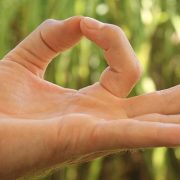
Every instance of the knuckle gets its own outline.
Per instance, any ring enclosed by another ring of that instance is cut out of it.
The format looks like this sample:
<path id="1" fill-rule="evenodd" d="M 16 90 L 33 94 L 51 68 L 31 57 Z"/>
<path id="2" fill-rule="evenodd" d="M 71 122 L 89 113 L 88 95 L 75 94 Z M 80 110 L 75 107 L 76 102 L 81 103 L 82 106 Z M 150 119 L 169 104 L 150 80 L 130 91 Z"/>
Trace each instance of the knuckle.
<path id="1" fill-rule="evenodd" d="M 137 63 L 136 67 L 133 68 L 133 70 L 131 70 L 131 77 L 133 81 L 138 81 L 140 78 L 142 74 L 142 68 L 137 59 Z"/>
<path id="2" fill-rule="evenodd" d="M 137 67 L 135 69 L 135 78 L 138 79 L 141 77 L 142 73 L 142 67 L 139 63 L 139 62 L 136 63 L 138 64 Z"/>

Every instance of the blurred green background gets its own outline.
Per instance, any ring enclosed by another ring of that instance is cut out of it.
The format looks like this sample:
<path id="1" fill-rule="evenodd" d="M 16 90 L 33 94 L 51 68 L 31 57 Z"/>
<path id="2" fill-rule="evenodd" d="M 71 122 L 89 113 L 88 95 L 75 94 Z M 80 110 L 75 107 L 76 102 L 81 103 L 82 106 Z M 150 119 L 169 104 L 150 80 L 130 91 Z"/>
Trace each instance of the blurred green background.
<path id="1" fill-rule="evenodd" d="M 0 0 L 0 59 L 20 41 L 43 21 L 48 18 L 63 19 L 76 15 L 83 15 L 93 17 L 104 22 L 112 23 L 120 26 L 124 30 L 134 49 L 144 69 L 144 73 L 140 81 L 131 94 L 131 96 L 169 87 L 176 85 L 180 83 L 180 0 Z M 180 180 L 180 149 L 155 148 L 157 149 L 151 149 L 132 152 L 127 152 L 98 159 L 92 162 L 69 167 L 58 170 L 30 179 L 45 180 L 126 180 Z M 65 87 L 78 89 L 93 83 L 97 81 L 102 71 L 106 66 L 101 50 L 89 41 L 84 38 L 75 48 L 67 51 L 55 59 L 48 67 L 45 78 L 49 81 Z"/>

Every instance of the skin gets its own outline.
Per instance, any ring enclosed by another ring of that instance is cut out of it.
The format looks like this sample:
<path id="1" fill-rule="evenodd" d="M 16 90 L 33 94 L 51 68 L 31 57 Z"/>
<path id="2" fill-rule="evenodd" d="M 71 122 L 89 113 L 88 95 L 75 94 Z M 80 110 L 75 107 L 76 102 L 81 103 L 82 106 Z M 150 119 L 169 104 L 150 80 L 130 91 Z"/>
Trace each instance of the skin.
<path id="1" fill-rule="evenodd" d="M 14 179 L 25 174 L 59 165 L 66 165 L 91 160 L 97 157 L 117 152 L 124 149 L 156 147 L 162 146 L 171 147 L 180 146 L 180 85 L 168 89 L 130 98 L 126 98 L 129 93 L 140 77 L 141 73 L 141 69 L 138 60 L 125 35 L 121 29 L 115 25 L 105 24 L 85 17 L 77 16 L 63 21 L 51 20 L 47 20 L 43 23 L 23 41 L 5 56 L 0 63 L 0 145 L 0 179 Z M 105 69 L 100 78 L 99 82 L 79 90 L 67 89 L 48 82 L 43 79 L 43 75 L 49 62 L 59 53 L 60 53 L 76 44 L 83 35 L 97 44 L 104 52 L 105 57 L 109 66 Z"/>

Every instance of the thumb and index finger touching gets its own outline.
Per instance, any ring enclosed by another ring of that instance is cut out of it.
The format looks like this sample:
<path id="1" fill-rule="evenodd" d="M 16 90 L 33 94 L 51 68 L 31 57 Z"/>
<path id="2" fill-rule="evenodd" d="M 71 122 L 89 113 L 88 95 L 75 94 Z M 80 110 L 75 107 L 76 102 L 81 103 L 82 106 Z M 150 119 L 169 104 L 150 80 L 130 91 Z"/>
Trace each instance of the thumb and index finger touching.
<path id="1" fill-rule="evenodd" d="M 101 76 L 99 84 L 104 87 L 108 91 L 114 95 L 120 97 L 126 97 L 129 93 L 139 78 L 141 73 L 139 64 L 135 54 L 125 35 L 119 27 L 113 25 L 102 23 L 98 21 L 91 18 L 79 16 L 76 16 L 62 21 L 58 20 L 53 20 L 51 19 L 44 22 L 4 57 L 4 59 L 14 61 L 19 64 L 23 66 L 38 76 L 42 77 L 49 62 L 59 53 L 71 47 L 76 44 L 80 40 L 83 35 L 92 41 L 96 43 L 99 47 L 103 49 L 105 57 L 109 66 L 105 69 Z"/>

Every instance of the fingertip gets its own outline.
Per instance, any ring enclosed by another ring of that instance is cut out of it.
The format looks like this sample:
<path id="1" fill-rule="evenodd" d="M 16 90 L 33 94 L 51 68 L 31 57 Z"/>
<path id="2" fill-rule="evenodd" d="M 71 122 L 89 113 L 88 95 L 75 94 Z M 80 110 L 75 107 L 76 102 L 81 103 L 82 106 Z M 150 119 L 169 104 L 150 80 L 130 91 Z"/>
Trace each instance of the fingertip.
<path id="1" fill-rule="evenodd" d="M 80 24 L 80 28 L 83 35 L 87 38 L 95 43 L 101 48 L 104 50 L 108 49 L 109 45 L 107 44 L 106 39 L 104 36 L 104 33 L 102 33 L 103 29 L 105 26 L 105 24 L 99 21 L 89 17 L 83 17 L 81 20 Z"/>
<path id="2" fill-rule="evenodd" d="M 71 23 L 76 23 L 80 24 L 80 22 L 84 17 L 85 16 L 78 15 L 76 16 L 69 17 L 69 18 L 64 20 L 64 22 Z"/>
<path id="3" fill-rule="evenodd" d="M 82 34 L 80 27 L 80 23 L 83 17 L 84 16 L 79 15 L 77 16 L 73 16 L 67 19 L 63 20 L 63 21 L 65 25 L 64 28 L 65 26 L 65 31 L 67 32 L 68 31 L 72 31 L 73 34 L 78 32 L 78 33 Z"/>
<path id="4" fill-rule="evenodd" d="M 90 17 L 83 17 L 80 22 L 80 27 L 82 34 L 88 38 L 89 39 L 93 41 L 95 40 L 98 35 L 99 37 L 99 31 L 103 26 L 104 23 L 101 22 Z"/>
<path id="5" fill-rule="evenodd" d="M 86 17 L 83 17 L 80 22 L 80 28 L 83 35 L 86 36 L 87 33 L 88 35 L 88 27 L 86 25 Z"/>
<path id="6" fill-rule="evenodd" d="M 101 28 L 102 27 L 104 23 L 101 22 L 97 20 L 90 17 L 84 17 L 81 19 L 81 23 L 80 23 L 82 28 L 93 30 L 97 30 Z"/>
<path id="7" fill-rule="evenodd" d="M 43 26 L 41 31 L 42 37 L 43 37 L 45 42 L 48 42 L 45 44 L 50 44 L 56 52 L 61 52 L 71 47 L 77 43 L 81 38 L 82 37 L 82 33 L 80 27 L 80 22 L 83 17 L 84 16 L 73 16 L 69 18 L 64 20 L 56 20 L 54 21 L 50 20 L 54 23 L 49 24 L 51 23 L 46 24 L 46 26 Z"/>

